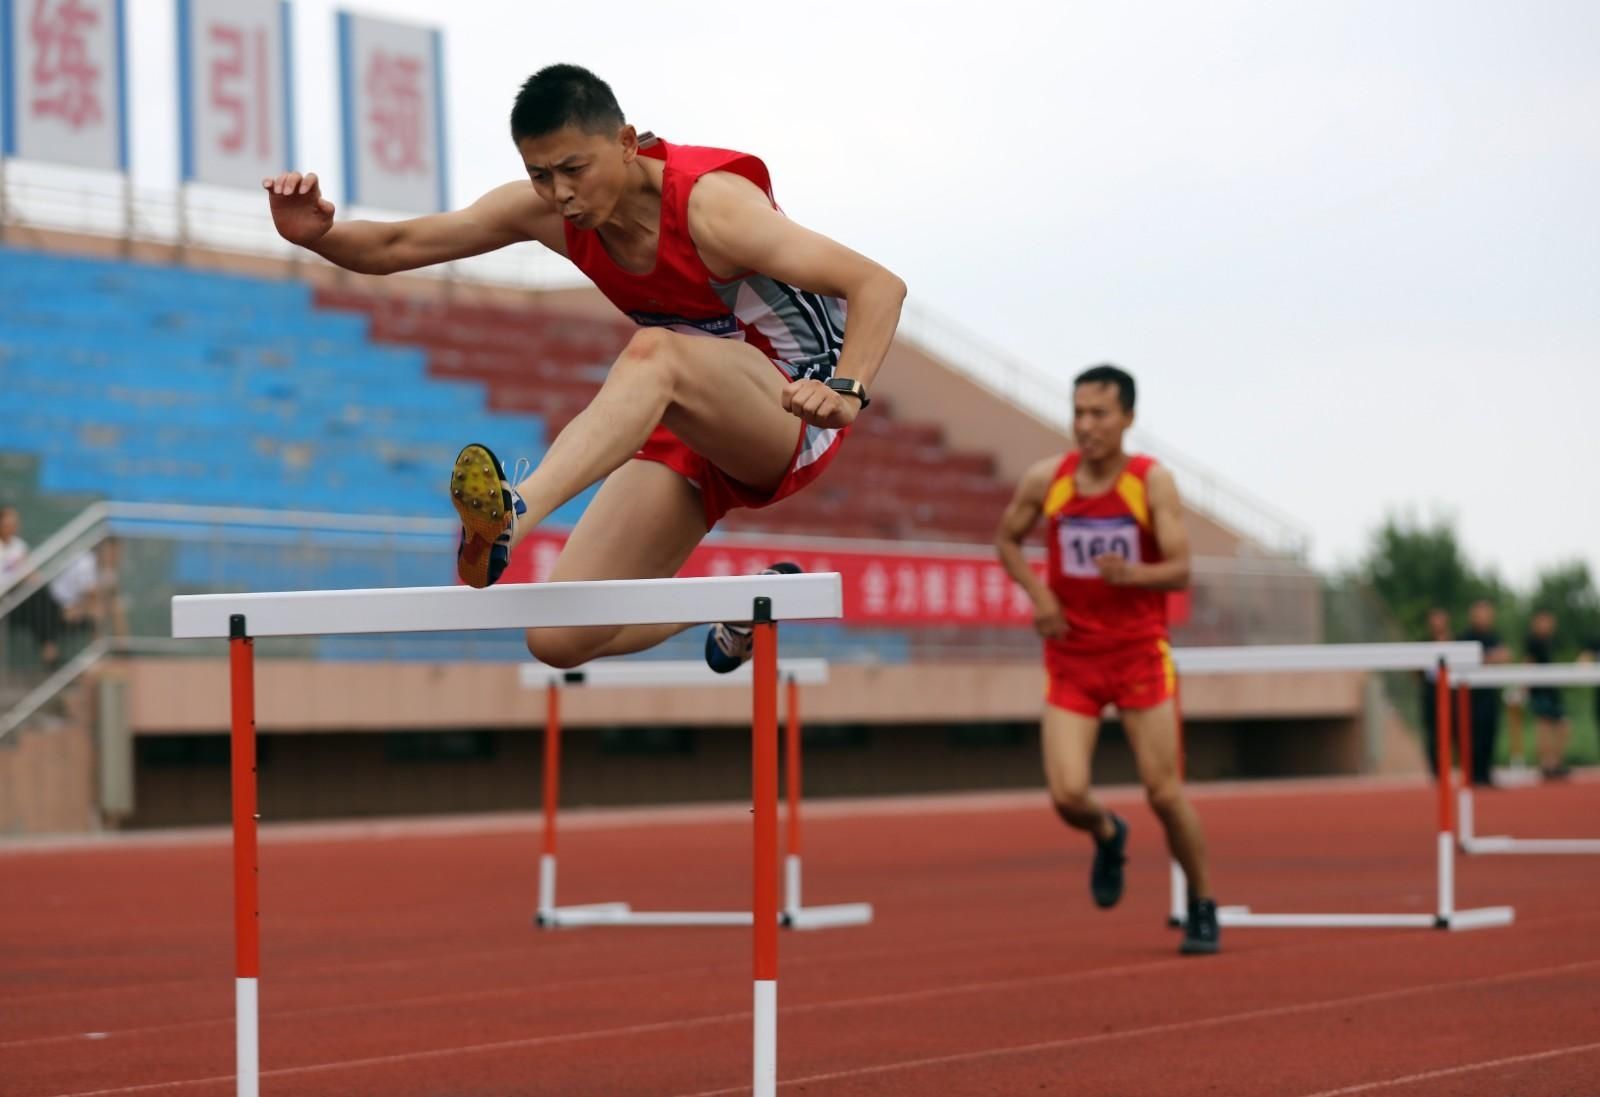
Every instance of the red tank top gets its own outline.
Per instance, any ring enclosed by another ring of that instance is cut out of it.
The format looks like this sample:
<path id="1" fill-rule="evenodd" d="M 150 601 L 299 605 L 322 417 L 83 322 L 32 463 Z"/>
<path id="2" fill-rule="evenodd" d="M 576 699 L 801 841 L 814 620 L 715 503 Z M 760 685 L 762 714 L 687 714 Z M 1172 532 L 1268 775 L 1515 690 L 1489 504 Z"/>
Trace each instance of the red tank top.
<path id="1" fill-rule="evenodd" d="M 695 183 L 706 173 L 722 171 L 738 174 L 762 189 L 776 209 L 768 170 L 758 158 L 744 153 L 705 147 L 673 145 L 659 139 L 639 148 L 639 155 L 664 161 L 657 259 L 654 270 L 640 276 L 624 270 L 610 258 L 596 230 L 585 230 L 563 223 L 568 257 L 613 303 L 639 325 L 666 327 L 684 334 L 739 339 L 752 343 L 792 378 L 810 377 L 825 381 L 831 375 L 843 345 L 846 311 L 844 300 L 811 293 L 751 270 L 727 280 L 717 278 L 703 263 L 688 229 L 688 202 Z"/>
<path id="2" fill-rule="evenodd" d="M 1148 456 L 1132 456 L 1109 490 L 1095 496 L 1080 495 L 1074 482 L 1081 455 L 1076 451 L 1066 454 L 1046 495 L 1043 511 L 1049 523 L 1047 581 L 1060 602 L 1069 633 L 1054 644 L 1075 651 L 1112 649 L 1167 638 L 1167 593 L 1155 589 L 1110 585 L 1100 578 L 1093 557 L 1112 553 L 1136 563 L 1156 563 L 1163 559 L 1152 528 L 1146 478 L 1156 462 Z"/>

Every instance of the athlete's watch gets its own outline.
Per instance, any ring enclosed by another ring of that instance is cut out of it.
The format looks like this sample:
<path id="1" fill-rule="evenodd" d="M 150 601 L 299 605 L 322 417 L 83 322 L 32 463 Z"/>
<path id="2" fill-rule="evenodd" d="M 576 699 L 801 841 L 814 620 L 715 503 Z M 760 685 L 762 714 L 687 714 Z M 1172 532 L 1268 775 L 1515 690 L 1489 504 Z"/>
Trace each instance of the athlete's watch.
<path id="1" fill-rule="evenodd" d="M 836 377 L 832 377 L 825 382 L 827 387 L 838 393 L 856 398 L 861 409 L 867 408 L 871 402 L 866 389 L 858 380 Z"/>

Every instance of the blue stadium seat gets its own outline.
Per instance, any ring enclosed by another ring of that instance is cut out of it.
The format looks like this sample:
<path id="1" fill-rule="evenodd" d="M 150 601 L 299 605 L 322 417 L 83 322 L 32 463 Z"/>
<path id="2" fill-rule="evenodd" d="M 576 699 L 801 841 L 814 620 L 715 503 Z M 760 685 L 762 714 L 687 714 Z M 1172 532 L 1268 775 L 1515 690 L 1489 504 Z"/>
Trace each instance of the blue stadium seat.
<path id="1" fill-rule="evenodd" d="M 290 510 L 449 517 L 440 489 L 451 458 L 465 441 L 486 443 L 507 461 L 542 458 L 548 441 L 545 422 L 537 416 L 490 410 L 483 382 L 433 377 L 421 349 L 374 343 L 367 313 L 314 309 L 310 285 L 233 274 L 0 248 L 0 448 L 39 456 L 38 490 L 123 500 Z M 296 533 L 240 546 L 182 543 L 174 554 L 172 581 L 178 589 L 298 589 L 452 582 L 448 543 L 404 551 L 357 549 L 337 537 Z M 316 648 L 325 658 L 461 658 L 526 659 L 521 635 L 420 637 L 401 647 L 382 638 L 334 638 Z M 790 630 L 784 643 L 789 654 L 862 654 L 891 663 L 909 657 L 907 635 L 819 626 Z M 657 652 L 666 657 L 695 658 L 703 637 L 696 629 Z M 573 526 L 595 493 L 592 488 L 553 514 L 551 525 Z"/>

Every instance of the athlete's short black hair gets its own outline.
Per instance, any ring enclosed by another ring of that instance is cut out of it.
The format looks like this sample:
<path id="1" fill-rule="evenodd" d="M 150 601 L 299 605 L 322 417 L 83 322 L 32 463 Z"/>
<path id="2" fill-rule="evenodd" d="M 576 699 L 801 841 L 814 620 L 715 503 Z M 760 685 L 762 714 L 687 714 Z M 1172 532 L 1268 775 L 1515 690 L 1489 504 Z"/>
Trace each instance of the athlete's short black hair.
<path id="1" fill-rule="evenodd" d="M 1128 372 L 1112 364 L 1106 363 L 1089 368 L 1078 375 L 1074 380 L 1074 387 L 1085 384 L 1108 384 L 1116 386 L 1120 405 L 1125 412 L 1134 412 L 1136 397 L 1136 387 L 1134 379 Z"/>
<path id="2" fill-rule="evenodd" d="M 572 64 L 555 64 L 539 70 L 525 81 L 516 98 L 510 117 L 511 133 L 514 141 L 543 136 L 571 125 L 588 134 L 612 135 L 625 124 L 624 115 L 609 85 L 587 69 Z"/>

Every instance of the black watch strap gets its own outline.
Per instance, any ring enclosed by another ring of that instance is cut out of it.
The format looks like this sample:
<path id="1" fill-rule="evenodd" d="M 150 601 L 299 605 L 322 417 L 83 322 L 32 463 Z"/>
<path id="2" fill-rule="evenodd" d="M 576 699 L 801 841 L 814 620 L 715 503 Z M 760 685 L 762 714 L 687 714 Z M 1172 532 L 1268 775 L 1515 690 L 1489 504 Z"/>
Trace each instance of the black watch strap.
<path id="1" fill-rule="evenodd" d="M 858 380 L 834 377 L 824 382 L 830 389 L 841 394 L 854 397 L 859 401 L 860 408 L 864 409 L 868 407 L 871 402 L 865 387 Z"/>

